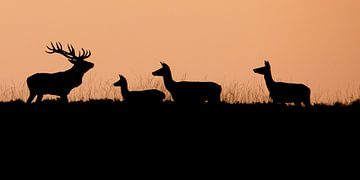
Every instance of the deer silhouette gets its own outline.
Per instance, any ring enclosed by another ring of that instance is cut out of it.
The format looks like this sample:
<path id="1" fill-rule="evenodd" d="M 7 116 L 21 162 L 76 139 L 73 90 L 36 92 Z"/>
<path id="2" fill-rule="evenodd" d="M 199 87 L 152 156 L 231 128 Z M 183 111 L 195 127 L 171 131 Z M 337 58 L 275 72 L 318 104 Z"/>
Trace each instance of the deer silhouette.
<path id="1" fill-rule="evenodd" d="M 184 104 L 192 104 L 190 103 L 196 104 L 208 102 L 209 103 L 220 103 L 220 95 L 222 90 L 221 86 L 213 82 L 189 82 L 185 81 L 177 82 L 173 80 L 170 68 L 167 64 L 161 62 L 162 68 L 161 68 L 151 73 L 155 76 L 162 76 L 163 78 L 166 89 L 169 91 L 173 99 L 177 103 Z"/>
<path id="2" fill-rule="evenodd" d="M 267 61 L 265 61 L 265 65 L 264 67 L 260 67 L 253 70 L 256 73 L 264 75 L 265 80 L 267 88 L 268 88 L 270 95 L 271 98 L 275 104 L 280 103 L 280 104 L 287 103 L 295 103 L 295 105 L 300 106 L 302 102 L 306 107 L 311 106 L 310 99 L 310 88 L 309 88 L 303 84 L 286 83 L 282 82 L 275 82 L 272 77 L 270 63 Z"/>
<path id="3" fill-rule="evenodd" d="M 68 102 L 67 96 L 73 88 L 78 87 L 82 82 L 83 75 L 89 70 L 94 67 L 93 63 L 84 60 L 91 56 L 91 52 L 86 50 L 86 51 L 82 48 L 78 55 L 76 55 L 74 47 L 71 45 L 67 45 L 68 51 L 63 50 L 61 43 L 56 42 L 55 45 L 51 42 L 51 47 L 47 46 L 48 51 L 45 51 L 46 53 L 51 54 L 57 53 L 62 55 L 68 58 L 69 62 L 73 64 L 71 68 L 63 72 L 51 73 L 37 73 L 27 78 L 27 85 L 29 89 L 30 93 L 27 103 L 31 103 L 36 95 L 37 97 L 36 102 L 41 102 L 43 95 L 47 94 L 60 96 L 62 102 Z"/>
<path id="4" fill-rule="evenodd" d="M 125 77 L 121 75 L 119 75 L 120 79 L 112 85 L 116 86 L 120 86 L 122 95 L 124 100 L 124 102 L 131 103 L 146 103 L 144 104 L 153 103 L 161 103 L 165 97 L 165 94 L 162 92 L 158 90 L 154 89 L 145 90 L 141 91 L 129 91 L 127 81 Z"/>

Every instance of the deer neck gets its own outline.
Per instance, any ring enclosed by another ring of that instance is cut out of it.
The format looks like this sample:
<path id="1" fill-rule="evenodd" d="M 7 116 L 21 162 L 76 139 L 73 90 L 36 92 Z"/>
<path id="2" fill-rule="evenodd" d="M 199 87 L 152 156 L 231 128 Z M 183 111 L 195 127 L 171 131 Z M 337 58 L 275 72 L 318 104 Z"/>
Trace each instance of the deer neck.
<path id="1" fill-rule="evenodd" d="M 75 66 L 72 67 L 72 68 L 64 72 L 68 76 L 69 80 L 72 83 L 68 84 L 72 87 L 76 87 L 78 86 L 82 83 L 82 79 L 84 75 L 84 72 L 80 71 L 82 70 L 80 69 Z"/>
<path id="2" fill-rule="evenodd" d="M 169 90 L 173 89 L 174 87 L 176 82 L 173 80 L 172 75 L 170 70 L 168 73 L 167 73 L 163 76 L 165 87 Z"/>
<path id="3" fill-rule="evenodd" d="M 66 72 L 70 74 L 75 78 L 75 77 L 77 78 L 81 78 L 82 80 L 82 78 L 85 73 L 86 72 L 84 72 L 78 67 L 75 66 L 75 65 L 70 69 L 66 71 Z"/>
<path id="4" fill-rule="evenodd" d="M 126 99 L 129 95 L 129 91 L 127 82 L 125 82 L 125 83 L 121 85 L 121 92 L 124 99 Z"/>
<path id="5" fill-rule="evenodd" d="M 273 89 L 273 88 L 275 84 L 275 82 L 272 77 L 271 71 L 270 71 L 264 75 L 265 80 L 267 87 L 269 90 Z"/>

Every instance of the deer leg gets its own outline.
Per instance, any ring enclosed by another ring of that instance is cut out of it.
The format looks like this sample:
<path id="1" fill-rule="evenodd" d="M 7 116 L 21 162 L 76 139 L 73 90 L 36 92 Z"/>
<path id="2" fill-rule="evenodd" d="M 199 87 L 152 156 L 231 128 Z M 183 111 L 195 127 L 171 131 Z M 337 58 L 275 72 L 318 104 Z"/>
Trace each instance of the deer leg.
<path id="1" fill-rule="evenodd" d="M 307 107 L 311 107 L 310 99 L 306 99 L 304 102 L 306 108 Z"/>
<path id="2" fill-rule="evenodd" d="M 286 103 L 282 101 L 277 99 L 273 99 L 273 105 L 275 106 L 282 107 L 280 108 L 286 107 Z"/>
<path id="3" fill-rule="evenodd" d="M 276 105 L 280 103 L 275 99 L 272 100 L 273 105 Z"/>
<path id="4" fill-rule="evenodd" d="M 35 97 L 37 95 L 35 94 L 30 92 L 30 94 L 27 100 L 27 104 L 31 104 L 31 103 Z"/>
<path id="5" fill-rule="evenodd" d="M 61 102 L 66 103 L 68 103 L 68 100 L 67 95 L 63 95 L 59 98 L 61 98 Z"/>
<path id="6" fill-rule="evenodd" d="M 208 103 L 211 104 L 219 104 L 221 102 L 220 97 L 221 96 L 216 96 L 218 95 L 214 96 L 213 96 L 208 99 Z"/>
<path id="7" fill-rule="evenodd" d="M 38 94 L 37 96 L 36 103 L 40 103 L 43 97 L 43 94 Z"/>
<path id="8" fill-rule="evenodd" d="M 295 102 L 295 106 L 300 107 L 301 107 L 301 101 L 295 101 L 294 104 Z"/>

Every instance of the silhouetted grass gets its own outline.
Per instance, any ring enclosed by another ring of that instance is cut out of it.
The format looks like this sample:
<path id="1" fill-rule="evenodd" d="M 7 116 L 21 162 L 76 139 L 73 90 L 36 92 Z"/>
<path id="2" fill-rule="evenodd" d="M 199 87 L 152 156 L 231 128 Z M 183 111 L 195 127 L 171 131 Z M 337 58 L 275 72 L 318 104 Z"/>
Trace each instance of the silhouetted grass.
<path id="1" fill-rule="evenodd" d="M 243 83 L 235 82 L 230 82 L 220 83 L 223 89 L 221 95 L 222 102 L 233 104 L 243 104 L 266 103 L 271 102 L 264 82 L 261 80 L 256 82 L 247 82 Z M 113 86 L 113 82 L 115 82 L 117 77 L 115 76 L 113 80 L 102 81 L 89 77 L 85 79 L 83 84 L 73 90 L 69 95 L 69 100 L 73 102 L 82 101 L 87 101 L 92 99 L 103 100 L 101 99 L 123 100 L 119 88 Z M 355 100 L 360 98 L 360 86 L 357 87 L 359 88 L 350 90 L 347 92 L 341 92 L 339 91 L 334 94 L 329 94 L 328 92 L 320 93 L 312 93 L 312 104 L 325 104 L 332 105 L 336 103 L 346 104 L 350 104 Z M 28 96 L 28 89 L 25 83 L 13 83 L 9 84 L 0 84 L 0 101 L 5 102 L 13 101 L 19 99 L 25 101 Z M 171 95 L 166 89 L 162 80 L 163 79 L 149 78 L 144 78 L 140 77 L 135 80 L 135 82 L 129 81 L 129 89 L 133 90 L 156 89 L 160 90 L 166 94 L 166 100 L 171 100 Z M 59 97 L 45 95 L 44 99 L 51 100 L 55 100 Z"/>
<path id="2" fill-rule="evenodd" d="M 28 91 L 27 87 L 25 83 L 17 83 L 19 84 L 13 83 L 9 83 L 11 84 L 0 84 L 0 101 L 6 102 L 7 101 L 12 101 L 18 99 L 26 99 L 28 95 Z"/>

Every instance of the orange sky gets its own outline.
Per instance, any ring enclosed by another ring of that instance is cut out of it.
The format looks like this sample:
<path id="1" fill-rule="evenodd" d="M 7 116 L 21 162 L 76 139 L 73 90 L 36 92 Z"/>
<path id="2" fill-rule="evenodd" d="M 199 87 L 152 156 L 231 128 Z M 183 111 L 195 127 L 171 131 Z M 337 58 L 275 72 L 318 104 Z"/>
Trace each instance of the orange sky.
<path id="1" fill-rule="evenodd" d="M 353 86 L 360 86 L 360 1 L 356 0 L 150 0 L 103 0 L 99 1 L 83 0 L 64 0 L 58 1 L 38 0 L 26 1 L 15 0 L 2 2 L 0 9 L 0 46 L 1 50 L 0 65 L 0 80 L 4 83 L 25 81 L 26 77 L 36 72 L 52 72 L 65 70 L 71 66 L 63 57 L 56 55 L 48 55 L 43 51 L 50 41 L 59 41 L 92 50 L 93 55 L 88 59 L 95 63 L 95 68 L 87 74 L 103 80 L 116 80 L 118 72 L 124 74 L 132 84 L 139 76 L 152 78 L 151 72 L 160 67 L 159 61 L 166 61 L 175 72 L 175 79 L 185 74 L 191 80 L 212 80 L 220 83 L 233 81 L 243 83 L 255 80 L 261 81 L 262 77 L 253 73 L 253 68 L 263 65 L 263 60 L 268 59 L 272 66 L 273 75 L 276 80 L 299 82 L 305 83 L 312 88 L 313 92 L 321 92 L 338 90 L 346 92 Z"/>

